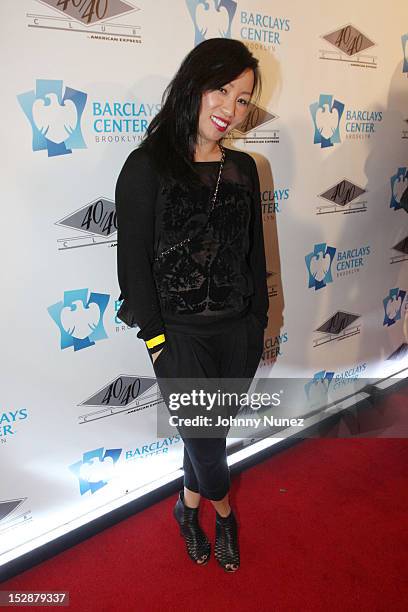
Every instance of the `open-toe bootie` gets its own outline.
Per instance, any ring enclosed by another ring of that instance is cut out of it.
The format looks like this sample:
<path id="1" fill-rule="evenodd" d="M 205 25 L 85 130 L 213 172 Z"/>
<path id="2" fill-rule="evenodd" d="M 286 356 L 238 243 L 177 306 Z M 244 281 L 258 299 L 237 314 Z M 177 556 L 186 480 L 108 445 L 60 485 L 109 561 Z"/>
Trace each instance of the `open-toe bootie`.
<path id="1" fill-rule="evenodd" d="M 211 545 L 207 537 L 200 527 L 198 520 L 198 508 L 190 508 L 184 504 L 184 492 L 181 490 L 177 501 L 173 511 L 174 516 L 180 527 L 180 534 L 185 538 L 187 552 L 190 557 L 196 564 L 205 565 L 208 561 L 210 557 Z"/>
<path id="2" fill-rule="evenodd" d="M 214 554 L 221 567 L 228 572 L 234 572 L 239 568 L 240 562 L 240 558 L 238 540 L 238 534 L 236 518 L 231 508 L 231 511 L 227 518 L 221 517 L 216 511 L 216 534 Z"/>

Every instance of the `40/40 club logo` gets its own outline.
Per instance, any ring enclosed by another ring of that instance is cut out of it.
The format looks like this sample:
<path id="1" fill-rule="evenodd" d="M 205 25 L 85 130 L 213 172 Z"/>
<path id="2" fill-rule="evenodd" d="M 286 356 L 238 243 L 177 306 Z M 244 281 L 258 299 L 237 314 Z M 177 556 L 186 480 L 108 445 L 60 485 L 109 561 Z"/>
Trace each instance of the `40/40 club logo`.
<path id="1" fill-rule="evenodd" d="M 396 211 L 402 209 L 408 212 L 408 169 L 405 167 L 400 167 L 395 175 L 391 176 L 391 197 L 390 208 L 392 208 Z"/>
<path id="2" fill-rule="evenodd" d="M 31 11 L 26 14 L 29 27 L 42 33 L 47 30 L 54 30 L 75 33 L 75 37 L 80 33 L 85 34 L 88 39 L 112 41 L 137 44 L 141 44 L 141 26 L 134 23 L 123 23 L 121 18 L 141 10 L 132 1 L 126 0 L 32 0 L 36 5 L 39 1 L 43 9 L 47 6 L 49 12 L 42 10 L 41 14 Z"/>
<path id="3" fill-rule="evenodd" d="M 36 79 L 36 89 L 28 91 L 17 96 L 18 101 L 32 128 L 32 151 L 47 150 L 49 157 L 70 154 L 73 149 L 82 149 L 86 147 L 81 130 L 81 119 L 87 98 L 87 94 L 67 86 L 63 92 L 63 80 L 50 80 Z"/>
<path id="4" fill-rule="evenodd" d="M 75 352 L 93 345 L 98 341 L 108 337 L 104 328 L 103 317 L 110 298 L 109 294 L 104 294 L 93 292 L 88 296 L 88 289 L 76 289 L 78 290 L 65 291 L 63 300 L 56 303 L 48 307 L 48 312 L 60 330 L 60 347 L 62 350 L 72 346 Z"/>
<path id="5" fill-rule="evenodd" d="M 321 37 L 332 46 L 329 50 L 325 49 L 320 51 L 320 60 L 338 61 L 349 66 L 356 66 L 362 68 L 368 68 L 370 69 L 377 68 L 377 58 L 372 53 L 368 54 L 367 50 L 373 47 L 375 43 L 352 24 L 349 24 L 327 34 Z"/>
<path id="6" fill-rule="evenodd" d="M 9 533 L 17 528 L 32 524 L 33 517 L 30 508 L 26 507 L 22 507 L 28 499 L 26 495 L 25 497 L 14 497 L 13 499 L 7 498 L 9 499 L 0 498 L 0 531 L 2 535 L 5 535 L 8 530 Z"/>
<path id="7" fill-rule="evenodd" d="M 131 4 L 123 0 L 41 0 L 43 4 L 53 8 L 84 24 L 89 25 L 108 19 L 113 18 L 121 14 L 134 11 L 135 7 Z"/>
<path id="8" fill-rule="evenodd" d="M 107 198 L 100 197 L 60 220 L 55 224 L 65 228 L 76 229 L 84 235 L 67 238 L 60 238 L 57 240 L 58 244 L 58 250 L 63 250 L 101 244 L 108 244 L 112 246 L 116 245 L 116 239 L 114 235 L 117 231 L 117 219 L 115 206 L 115 202 Z"/>
<path id="9" fill-rule="evenodd" d="M 125 412 L 129 414 L 135 412 L 157 406 L 161 403 L 161 395 L 157 385 L 156 378 L 147 376 L 121 375 L 106 385 L 80 404 L 82 406 L 89 411 L 79 416 L 79 423 L 83 424 Z"/>
<path id="10" fill-rule="evenodd" d="M 363 197 L 366 193 L 365 189 L 345 178 L 318 196 L 325 202 L 318 204 L 316 214 L 320 215 L 337 213 L 348 214 L 353 214 L 367 211 L 367 200 Z"/>
<path id="11" fill-rule="evenodd" d="M 401 240 L 396 244 L 391 249 L 396 252 L 390 256 L 390 264 L 400 263 L 408 261 L 408 236 L 407 236 Z"/>
<path id="12" fill-rule="evenodd" d="M 401 317 L 402 308 L 406 294 L 406 291 L 402 290 L 398 288 L 394 288 L 389 291 L 389 295 L 383 300 L 384 312 L 384 318 L 383 325 L 389 327 L 397 322 Z M 407 310 L 407 303 L 405 307 Z"/>
<path id="13" fill-rule="evenodd" d="M 371 252 L 370 245 L 343 250 L 337 250 L 335 247 L 329 246 L 325 243 L 314 244 L 314 250 L 305 256 L 305 261 L 308 273 L 308 287 L 318 290 L 333 282 L 332 269 L 333 262 L 335 262 L 336 277 L 345 276 L 357 272 L 366 265 L 367 259 Z"/>
<path id="14" fill-rule="evenodd" d="M 341 341 L 343 342 L 346 338 L 350 338 L 361 333 L 361 315 L 339 310 L 332 315 L 314 330 L 315 334 L 313 340 L 313 347 L 316 348 L 332 342 Z"/>
<path id="15" fill-rule="evenodd" d="M 227 140 L 235 140 L 239 139 L 244 141 L 244 144 L 257 143 L 279 144 L 279 127 L 275 126 L 279 118 L 278 115 L 260 107 L 260 106 L 250 103 L 247 117 L 226 136 Z"/>

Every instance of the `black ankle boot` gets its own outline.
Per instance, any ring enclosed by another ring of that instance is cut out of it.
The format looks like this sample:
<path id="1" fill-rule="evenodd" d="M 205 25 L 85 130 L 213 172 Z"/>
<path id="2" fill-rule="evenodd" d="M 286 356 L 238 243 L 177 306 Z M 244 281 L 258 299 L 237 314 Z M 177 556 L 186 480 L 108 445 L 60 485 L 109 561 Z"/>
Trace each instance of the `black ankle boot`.
<path id="1" fill-rule="evenodd" d="M 221 517 L 216 511 L 216 536 L 214 554 L 219 564 L 228 572 L 235 572 L 239 567 L 240 563 L 240 559 L 238 541 L 237 524 L 235 516 L 231 508 L 230 514 L 226 517 Z"/>
<path id="2" fill-rule="evenodd" d="M 186 544 L 187 552 L 190 557 L 196 564 L 205 565 L 208 561 L 210 557 L 211 545 L 207 537 L 200 527 L 198 520 L 198 508 L 190 508 L 184 504 L 184 491 L 181 490 L 177 501 L 173 511 L 174 516 L 180 527 L 180 534 L 184 537 Z"/>

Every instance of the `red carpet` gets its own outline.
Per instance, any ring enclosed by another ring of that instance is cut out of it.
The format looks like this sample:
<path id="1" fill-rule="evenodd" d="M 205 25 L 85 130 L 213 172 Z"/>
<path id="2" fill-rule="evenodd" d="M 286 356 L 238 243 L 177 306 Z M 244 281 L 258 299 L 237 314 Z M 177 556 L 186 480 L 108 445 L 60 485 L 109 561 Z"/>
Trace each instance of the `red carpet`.
<path id="1" fill-rule="evenodd" d="M 408 607 L 408 445 L 405 439 L 329 439 L 304 441 L 233 478 L 231 497 L 240 525 L 241 567 L 236 574 L 226 574 L 212 557 L 207 567 L 195 567 L 188 557 L 171 512 L 176 499 L 175 495 L 0 585 L 0 590 L 69 590 L 71 600 L 70 611 L 133 611 L 152 612 L 165 610 L 212 611 L 364 611 L 406 611 Z M 212 539 L 214 532 L 214 512 L 208 501 L 201 509 L 202 525 Z M 406 407 L 406 395 L 398 394 L 393 401 Z"/>

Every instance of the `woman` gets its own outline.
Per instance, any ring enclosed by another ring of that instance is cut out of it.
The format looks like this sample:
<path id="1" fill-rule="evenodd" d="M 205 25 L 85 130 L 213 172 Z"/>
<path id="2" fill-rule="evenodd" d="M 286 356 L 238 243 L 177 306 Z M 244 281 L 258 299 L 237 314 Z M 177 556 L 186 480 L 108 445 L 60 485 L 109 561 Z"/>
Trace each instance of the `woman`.
<path id="1" fill-rule="evenodd" d="M 240 41 L 220 38 L 204 41 L 188 54 L 164 94 L 161 110 L 153 119 L 140 146 L 128 156 L 119 177 L 116 188 L 118 231 L 118 276 L 123 302 L 118 315 L 127 325 L 140 327 L 137 337 L 145 341 L 166 406 L 170 392 L 163 379 L 187 378 L 252 380 L 263 351 L 263 331 L 267 325 L 268 296 L 258 173 L 253 159 L 246 153 L 222 147 L 221 139 L 246 119 L 250 101 L 261 90 L 258 62 Z M 240 565 L 236 517 L 229 503 L 230 476 L 227 461 L 225 436 L 194 438 L 182 434 L 184 445 L 184 488 L 179 494 L 174 513 L 192 560 L 203 565 L 209 560 L 211 544 L 198 523 L 198 509 L 201 495 L 210 500 L 216 511 L 215 557 L 226 571 L 235 571 Z"/>

